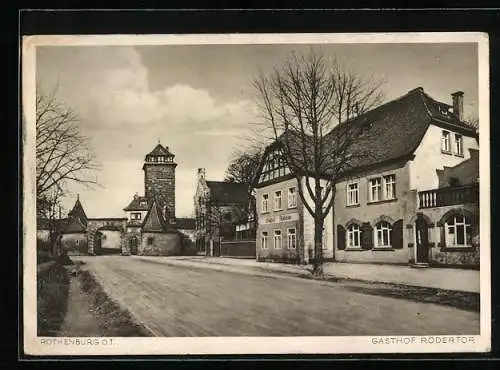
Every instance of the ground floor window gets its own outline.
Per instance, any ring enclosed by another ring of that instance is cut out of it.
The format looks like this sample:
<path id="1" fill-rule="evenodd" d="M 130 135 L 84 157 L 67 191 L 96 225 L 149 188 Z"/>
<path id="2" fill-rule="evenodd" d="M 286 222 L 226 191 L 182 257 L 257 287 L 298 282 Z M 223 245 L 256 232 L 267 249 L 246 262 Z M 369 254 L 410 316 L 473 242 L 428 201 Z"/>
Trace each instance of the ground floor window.
<path id="1" fill-rule="evenodd" d="M 154 238 L 152 237 L 148 237 L 147 240 L 147 245 L 152 245 L 154 241 Z"/>
<path id="2" fill-rule="evenodd" d="M 261 235 L 261 245 L 262 249 L 268 249 L 268 233 L 267 231 L 263 231 Z"/>
<path id="3" fill-rule="evenodd" d="M 390 247 L 391 245 L 390 234 L 391 236 L 391 226 L 388 222 L 384 221 L 383 221 L 376 224 L 375 233 L 375 246 L 378 247 Z"/>
<path id="4" fill-rule="evenodd" d="M 455 215 L 449 219 L 445 224 L 446 238 L 446 245 L 451 246 L 466 247 L 472 245 L 472 238 L 471 227 L 470 223 L 465 216 L 461 215 Z"/>
<path id="5" fill-rule="evenodd" d="M 282 247 L 282 239 L 281 230 L 275 230 L 274 233 L 274 248 L 277 249 L 281 249 Z"/>
<path id="6" fill-rule="evenodd" d="M 293 249 L 297 248 L 296 247 L 296 229 L 294 228 L 290 228 L 287 230 L 288 248 Z"/>
<path id="7" fill-rule="evenodd" d="M 352 224 L 347 227 L 347 247 L 350 248 L 360 248 L 361 246 L 360 240 L 361 240 L 360 236 L 361 234 L 360 227 L 356 224 Z"/>

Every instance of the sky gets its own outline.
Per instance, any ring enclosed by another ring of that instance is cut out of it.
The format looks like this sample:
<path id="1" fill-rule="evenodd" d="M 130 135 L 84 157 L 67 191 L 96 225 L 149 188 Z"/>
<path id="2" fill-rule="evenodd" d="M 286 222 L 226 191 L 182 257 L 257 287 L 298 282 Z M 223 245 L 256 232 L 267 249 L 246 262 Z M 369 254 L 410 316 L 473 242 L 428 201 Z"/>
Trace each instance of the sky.
<path id="1" fill-rule="evenodd" d="M 80 131 L 90 138 L 93 150 L 102 168 L 96 175 L 99 185 L 89 188 L 72 184 L 63 204 L 67 212 L 72 207 L 78 194 L 88 217 L 124 217 L 123 208 L 127 206 L 135 193 L 144 194 L 144 175 L 142 169 L 145 154 L 152 150 L 159 141 L 175 155 L 176 167 L 176 217 L 188 217 L 194 214 L 193 198 L 196 188 L 197 168 L 205 168 L 208 180 L 223 180 L 225 171 L 235 151 L 244 147 L 253 131 L 252 122 L 256 122 L 258 114 L 250 85 L 251 80 L 260 71 L 265 73 L 281 62 L 292 52 L 307 53 L 311 45 L 181 45 L 125 46 L 37 46 L 36 83 L 45 91 L 56 89 L 58 98 L 78 114 Z M 324 44 L 317 46 L 326 57 L 334 57 L 351 71 L 386 81 L 382 88 L 386 101 L 396 98 L 419 86 L 437 100 L 451 104 L 451 93 L 460 90 L 464 92 L 464 116 L 478 113 L 478 65 L 476 44 L 449 44 Z"/>

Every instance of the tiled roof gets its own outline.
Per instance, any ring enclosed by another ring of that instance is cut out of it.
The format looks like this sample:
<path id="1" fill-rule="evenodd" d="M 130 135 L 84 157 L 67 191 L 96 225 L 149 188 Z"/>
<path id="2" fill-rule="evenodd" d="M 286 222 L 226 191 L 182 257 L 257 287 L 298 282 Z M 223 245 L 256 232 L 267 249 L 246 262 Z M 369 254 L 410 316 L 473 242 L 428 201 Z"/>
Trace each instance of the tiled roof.
<path id="1" fill-rule="evenodd" d="M 169 156 L 173 154 L 169 152 L 168 147 L 164 147 L 160 144 L 156 144 L 158 145 L 150 152 L 146 155 L 165 155 Z"/>
<path id="2" fill-rule="evenodd" d="M 211 201 L 221 204 L 247 204 L 249 196 L 248 189 L 248 185 L 240 183 L 223 182 L 215 181 L 205 181 L 210 190 Z"/>
<path id="3" fill-rule="evenodd" d="M 78 198 L 75 203 L 73 209 L 67 215 L 71 218 L 79 218 L 81 222 L 85 225 L 86 225 L 87 217 L 83 208 L 83 207 L 80 202 L 79 198 Z"/>
<path id="4" fill-rule="evenodd" d="M 124 208 L 124 211 L 145 211 L 149 210 L 152 201 L 143 196 L 138 196 L 133 198 L 133 199 L 128 206 Z"/>
<path id="5" fill-rule="evenodd" d="M 178 229 L 182 229 L 186 230 L 193 229 L 193 231 L 196 227 L 196 220 L 193 218 L 177 218 L 176 221 L 176 226 Z"/>
<path id="6" fill-rule="evenodd" d="M 162 211 L 157 201 L 153 201 L 149 210 L 144 220 L 142 227 L 142 232 L 164 232 L 173 231 L 173 227 L 167 224 L 162 214 Z"/>
<path id="7" fill-rule="evenodd" d="M 436 170 L 439 180 L 439 187 L 445 187 L 450 186 L 451 179 L 458 181 L 458 185 L 466 185 L 475 183 L 479 181 L 479 151 L 474 149 L 469 149 L 470 154 L 470 158 L 464 161 L 453 167 L 445 167 L 441 170 Z"/>
<path id="8" fill-rule="evenodd" d="M 324 137 L 326 148 L 332 148 L 333 153 L 338 146 L 336 142 L 341 143 L 344 132 L 355 132 L 360 133 L 349 147 L 347 153 L 351 158 L 349 168 L 345 168 L 342 173 L 364 168 L 368 166 L 400 159 L 412 155 L 418 146 L 431 123 L 444 128 L 457 131 L 472 137 L 477 135 L 475 131 L 457 118 L 450 110 L 450 105 L 438 102 L 425 93 L 422 88 L 416 88 L 399 98 L 391 101 L 361 115 L 350 121 L 340 124 Z M 313 168 L 312 150 L 304 160 L 299 138 L 291 135 L 288 138 L 293 155 L 300 169 Z M 334 160 L 332 155 L 329 163 L 324 163 L 323 175 L 329 174 Z M 287 137 L 282 136 L 277 141 L 284 140 Z M 313 146 L 307 145 L 308 149 Z"/>

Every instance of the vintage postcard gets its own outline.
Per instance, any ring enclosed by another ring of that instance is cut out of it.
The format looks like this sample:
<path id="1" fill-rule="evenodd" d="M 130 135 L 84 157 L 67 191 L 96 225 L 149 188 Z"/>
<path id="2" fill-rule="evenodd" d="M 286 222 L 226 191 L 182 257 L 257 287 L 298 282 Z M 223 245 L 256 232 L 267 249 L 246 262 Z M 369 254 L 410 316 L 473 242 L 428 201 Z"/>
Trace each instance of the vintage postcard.
<path id="1" fill-rule="evenodd" d="M 23 313 L 24 353 L 31 355 L 98 355 L 319 354 L 489 352 L 491 339 L 490 284 L 489 68 L 488 35 L 479 33 L 378 33 L 369 34 L 273 34 L 25 36 L 22 43 L 23 247 Z"/>

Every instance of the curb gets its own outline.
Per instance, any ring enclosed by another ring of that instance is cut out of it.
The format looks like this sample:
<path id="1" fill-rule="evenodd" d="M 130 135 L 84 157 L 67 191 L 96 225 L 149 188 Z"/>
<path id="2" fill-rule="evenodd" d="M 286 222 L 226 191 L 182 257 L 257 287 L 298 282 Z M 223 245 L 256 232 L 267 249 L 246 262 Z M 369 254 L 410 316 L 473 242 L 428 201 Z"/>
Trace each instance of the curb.
<path id="1" fill-rule="evenodd" d="M 340 274 L 336 275 L 325 273 L 325 278 L 321 279 L 313 277 L 309 270 L 305 270 L 289 271 L 270 268 L 267 266 L 259 266 L 237 265 L 222 263 L 215 261 L 203 261 L 184 259 L 165 259 L 157 260 L 144 256 L 134 256 L 134 258 L 153 263 L 164 264 L 175 266 L 188 266 L 196 268 L 207 269 L 237 273 L 254 276 L 273 277 L 273 275 L 281 277 L 287 277 L 299 278 L 302 280 L 306 280 L 323 282 L 333 282 L 328 279 L 343 281 L 370 283 L 375 284 L 375 283 L 392 285 L 434 289 L 444 291 L 452 291 L 462 293 L 468 293 L 479 294 L 479 292 L 473 291 L 453 289 L 429 286 L 425 284 L 398 282 L 383 280 L 371 280 L 359 278 L 352 278 L 348 276 Z"/>

